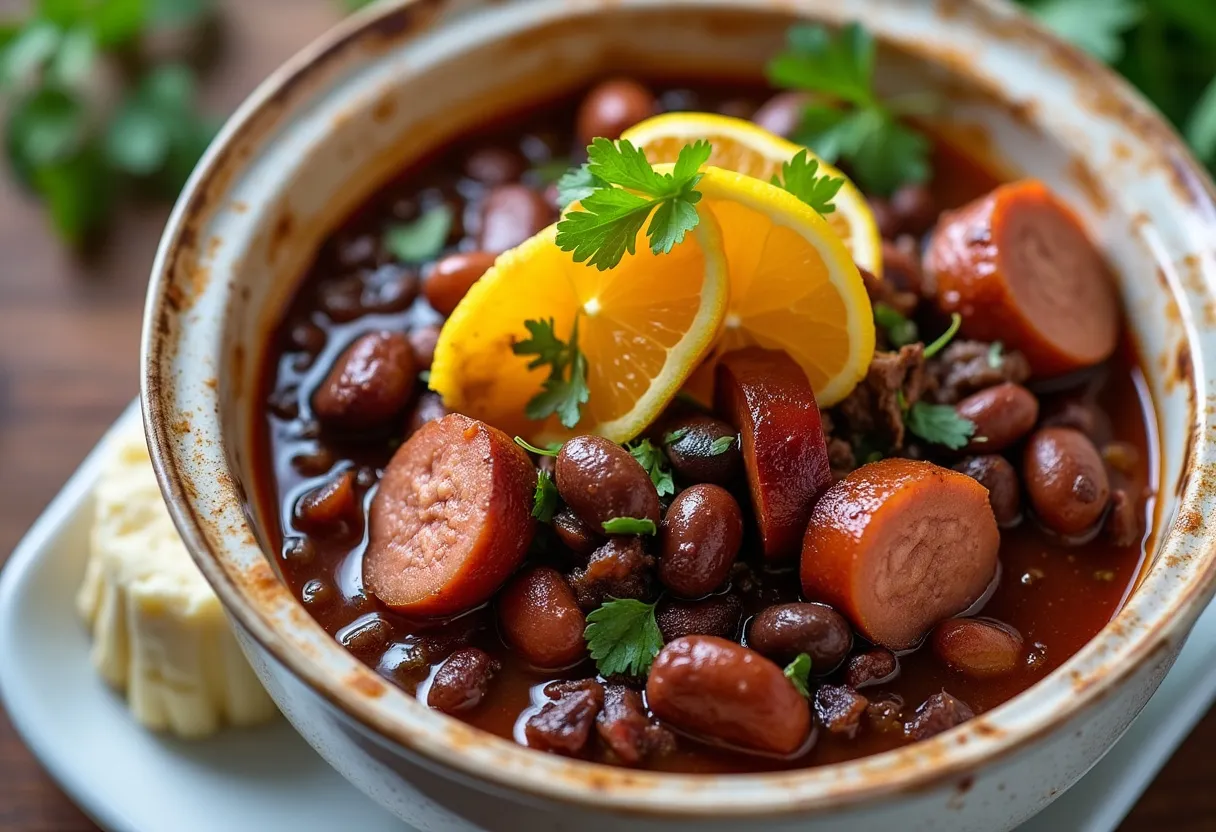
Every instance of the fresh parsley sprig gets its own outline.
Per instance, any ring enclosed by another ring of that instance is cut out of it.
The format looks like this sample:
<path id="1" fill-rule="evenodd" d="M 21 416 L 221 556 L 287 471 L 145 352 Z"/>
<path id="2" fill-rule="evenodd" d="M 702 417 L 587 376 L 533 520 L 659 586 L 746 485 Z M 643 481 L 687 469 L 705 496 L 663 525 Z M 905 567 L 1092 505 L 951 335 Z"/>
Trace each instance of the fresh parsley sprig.
<path id="1" fill-rule="evenodd" d="M 511 345 L 515 355 L 536 357 L 527 365 L 529 370 L 548 365 L 551 370 L 540 392 L 526 403 L 525 414 L 529 419 L 542 420 L 555 413 L 565 428 L 575 428 L 581 417 L 581 406 L 589 400 L 589 390 L 587 384 L 587 360 L 578 347 L 578 319 L 576 315 L 569 340 L 564 342 L 554 333 L 555 319 L 525 321 L 524 325 L 530 333 L 530 338 Z"/>
<path id="2" fill-rule="evenodd" d="M 584 634 L 590 656 L 595 661 L 600 674 L 606 677 L 621 674 L 637 677 L 644 676 L 664 644 L 655 615 L 655 604 L 632 599 L 615 599 L 606 602 L 587 615 L 587 625 Z"/>
<path id="3" fill-rule="evenodd" d="M 976 430 L 976 423 L 958 414 L 952 405 L 936 405 L 918 401 L 906 410 L 905 423 L 909 431 L 928 442 L 945 446 L 956 451 L 966 446 Z"/>
<path id="4" fill-rule="evenodd" d="M 886 196 L 902 185 L 925 182 L 930 177 L 930 142 L 922 134 L 900 122 L 897 103 L 882 101 L 873 88 L 875 48 L 871 35 L 857 23 L 846 25 L 835 37 L 822 25 L 800 24 L 789 29 L 786 49 L 769 63 L 766 74 L 774 86 L 817 93 L 815 101 L 806 108 L 794 139 L 812 148 L 822 158 L 831 163 L 843 158 L 864 190 Z"/>
<path id="5" fill-rule="evenodd" d="M 774 175 L 771 180 L 772 184 L 782 188 L 795 196 L 822 215 L 830 214 L 836 210 L 832 201 L 844 184 L 844 178 L 819 173 L 819 161 L 810 155 L 806 150 L 802 150 L 790 160 L 783 163 L 780 175 Z"/>
<path id="6" fill-rule="evenodd" d="M 544 470 L 537 470 L 537 483 L 534 494 L 534 505 L 530 515 L 543 523 L 549 523 L 557 509 L 558 499 L 557 488 L 548 472 Z"/>
<path id="7" fill-rule="evenodd" d="M 657 533 L 657 527 L 654 521 L 648 518 L 616 517 L 603 522 L 602 526 L 604 533 L 612 535 L 645 535 L 652 536 Z"/>
<path id="8" fill-rule="evenodd" d="M 525 450 L 538 455 L 542 456 L 557 457 L 561 448 L 561 443 L 550 443 L 546 448 L 541 448 L 531 444 L 519 436 L 514 436 L 514 442 Z"/>
<path id="9" fill-rule="evenodd" d="M 630 443 L 625 446 L 635 460 L 637 460 L 650 477 L 655 486 L 659 496 L 674 495 L 675 491 L 674 483 L 667 459 L 661 450 L 652 443 L 649 439 L 641 438 Z"/>
<path id="10" fill-rule="evenodd" d="M 940 336 L 931 343 L 925 346 L 923 353 L 925 359 L 931 358 L 937 354 L 949 344 L 958 332 L 961 326 L 962 319 L 960 313 L 953 313 L 951 317 L 951 322 L 947 330 Z"/>
<path id="11" fill-rule="evenodd" d="M 699 169 L 710 158 L 711 146 L 705 140 L 683 147 L 671 172 L 660 174 L 653 169 L 642 151 L 626 140 L 614 142 L 598 137 L 588 149 L 589 161 L 585 169 L 590 178 L 590 193 L 580 198 L 578 208 L 567 213 L 557 226 L 556 243 L 563 251 L 572 252 L 574 260 L 605 270 L 615 267 L 626 253 L 636 254 L 636 238 L 650 219 L 645 231 L 652 253 L 668 253 L 700 222 L 696 206 L 702 196 L 696 187 L 702 177 Z"/>
<path id="12" fill-rule="evenodd" d="M 873 313 L 876 324 L 884 330 L 891 346 L 898 348 L 915 342 L 919 340 L 918 328 L 915 322 L 906 317 L 889 305 L 878 301 L 873 306 Z"/>
<path id="13" fill-rule="evenodd" d="M 805 653 L 801 653 L 783 669 L 783 673 L 801 695 L 809 698 L 810 694 L 809 681 L 809 676 L 812 665 L 812 661 L 809 655 Z"/>

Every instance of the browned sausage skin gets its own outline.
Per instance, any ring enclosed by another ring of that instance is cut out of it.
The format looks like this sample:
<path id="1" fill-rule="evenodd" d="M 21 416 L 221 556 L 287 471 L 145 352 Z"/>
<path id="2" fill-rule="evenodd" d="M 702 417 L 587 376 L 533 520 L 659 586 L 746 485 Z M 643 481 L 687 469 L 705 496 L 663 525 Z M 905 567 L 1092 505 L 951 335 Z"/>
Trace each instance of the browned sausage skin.
<path id="1" fill-rule="evenodd" d="M 820 415 L 812 390 L 802 369 L 785 352 L 749 348 L 723 355 L 716 370 L 716 409 L 739 429 L 749 488 L 766 559 L 780 559 L 795 556 L 816 499 L 833 482 Z"/>
<path id="2" fill-rule="evenodd" d="M 858 631 L 873 642 L 894 650 L 911 648 L 938 622 L 967 609 L 982 596 L 996 574 L 999 534 L 986 489 L 970 477 L 926 462 L 892 458 L 862 466 L 830 489 L 815 507 L 805 537 L 801 566 L 802 585 L 807 598 L 828 602 L 850 619 Z"/>
<path id="3" fill-rule="evenodd" d="M 969 338 L 985 341 L 1002 341 L 1006 347 L 1021 351 L 1029 360 L 1036 375 L 1057 375 L 1098 363 L 1109 357 L 1115 349 L 1119 325 L 1118 304 L 1111 275 L 1075 214 L 1040 181 L 1026 180 L 998 187 L 988 195 L 941 217 L 925 255 L 925 270 L 935 288 L 939 310 L 962 315 L 962 332 Z"/>
<path id="4" fill-rule="evenodd" d="M 457 413 L 426 424 L 399 448 L 384 473 L 369 514 L 370 537 L 363 565 L 364 579 L 369 591 L 393 610 L 416 615 L 450 615 L 466 611 L 487 600 L 520 563 L 533 537 L 534 523 L 531 512 L 537 473 L 526 453 L 501 431 Z"/>

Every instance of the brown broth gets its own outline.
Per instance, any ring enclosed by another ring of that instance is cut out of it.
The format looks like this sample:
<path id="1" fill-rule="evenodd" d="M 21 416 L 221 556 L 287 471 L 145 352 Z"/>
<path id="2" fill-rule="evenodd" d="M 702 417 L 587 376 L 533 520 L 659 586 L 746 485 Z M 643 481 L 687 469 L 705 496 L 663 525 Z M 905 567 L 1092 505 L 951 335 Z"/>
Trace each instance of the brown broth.
<path id="1" fill-rule="evenodd" d="M 442 320 L 422 299 L 396 311 L 332 314 L 325 313 L 326 297 L 349 298 L 352 287 L 417 278 L 417 272 L 385 264 L 349 265 L 360 246 L 373 246 L 386 222 L 408 220 L 442 199 L 461 206 L 464 223 L 471 226 L 484 187 L 461 175 L 463 159 L 472 149 L 487 145 L 520 148 L 532 167 L 522 181 L 541 188 L 536 169 L 580 159 L 571 131 L 575 98 L 491 125 L 400 175 L 330 236 L 270 340 L 263 371 L 262 394 L 258 414 L 264 429 L 258 461 L 261 515 L 274 521 L 267 536 L 281 550 L 277 562 L 294 595 L 330 599 L 304 605 L 328 632 L 340 637 L 376 615 L 388 626 L 356 642 L 356 655 L 408 692 L 425 691 L 433 666 L 416 660 L 421 640 L 472 632 L 471 641 L 504 661 L 487 700 L 463 719 L 500 736 L 522 738 L 522 720 L 545 699 L 540 689 L 556 675 L 529 670 L 500 642 L 490 604 L 447 623 L 409 621 L 380 606 L 362 590 L 361 561 L 366 540 L 364 518 L 380 473 L 403 438 L 404 429 L 355 441 L 325 433 L 310 416 L 309 397 L 337 356 L 357 335 L 377 328 L 404 330 Z M 1023 635 L 1031 657 L 1020 670 L 997 679 L 973 680 L 946 669 L 927 648 L 902 656 L 900 677 L 878 690 L 903 696 L 906 718 L 925 697 L 945 689 L 983 713 L 1031 686 L 1077 651 L 1111 619 L 1135 584 L 1143 558 L 1143 545 L 1116 548 L 1099 537 L 1083 545 L 1067 547 L 1029 518 L 1001 535 L 1002 580 L 981 613 L 1015 626 Z M 1137 459 L 1125 476 L 1116 474 L 1114 482 L 1133 495 L 1146 527 L 1150 524 L 1156 467 L 1150 433 L 1152 409 L 1133 346 L 1126 339 L 1115 359 L 1078 377 L 1067 390 L 1043 394 L 1044 409 L 1066 395 L 1095 401 L 1111 423 L 1100 428 L 1101 439 L 1115 439 L 1134 447 Z M 813 766 L 855 758 L 908 743 L 901 735 L 862 730 L 853 740 L 821 731 L 813 750 L 795 760 L 774 760 L 717 749 L 681 736 L 677 752 L 650 763 L 656 769 L 692 772 L 736 772 Z M 311 553 L 292 555 L 293 509 L 300 495 L 345 469 L 361 470 L 357 488 L 365 511 L 338 533 L 311 538 Z M 956 206 L 991 189 L 998 182 L 962 151 L 939 144 L 935 152 L 933 190 L 942 208 Z M 754 87 L 688 91 L 673 87 L 662 95 L 668 109 L 713 109 L 728 101 L 760 101 L 765 91 Z M 747 616 L 778 600 L 795 600 L 799 594 L 796 570 L 759 575 L 759 589 L 743 597 Z M 564 677 L 581 678 L 594 672 L 586 662 Z M 446 250 L 469 250 L 474 242 L 466 236 Z M 317 330 L 323 333 L 324 347 L 314 354 Z M 743 559 L 756 552 L 745 541 Z"/>

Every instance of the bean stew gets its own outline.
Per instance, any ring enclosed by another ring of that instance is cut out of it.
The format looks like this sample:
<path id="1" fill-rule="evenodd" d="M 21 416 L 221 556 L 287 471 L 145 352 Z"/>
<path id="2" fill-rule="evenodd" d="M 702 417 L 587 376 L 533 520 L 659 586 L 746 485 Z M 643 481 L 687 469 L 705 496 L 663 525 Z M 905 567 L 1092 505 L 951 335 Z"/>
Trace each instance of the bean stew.
<path id="1" fill-rule="evenodd" d="M 533 749 L 605 763 L 679 772 L 750 772 L 823 765 L 888 750 L 934 736 L 1009 700 L 1061 665 L 1112 618 L 1136 583 L 1150 524 L 1155 471 L 1152 407 L 1106 264 L 1068 207 L 1042 182 L 1000 181 L 962 148 L 934 141 L 931 180 L 866 198 L 881 236 L 881 276 L 858 272 L 876 320 L 874 354 L 850 393 L 823 410 L 799 356 L 762 344 L 713 355 L 710 396 L 674 394 L 641 434 L 622 443 L 575 427 L 559 445 L 514 442 L 515 430 L 448 409 L 429 383 L 445 324 L 500 254 L 521 245 L 559 219 L 557 176 L 587 160 L 587 145 L 661 113 L 701 111 L 748 119 L 782 136 L 798 126 L 786 94 L 758 85 L 618 78 L 486 126 L 400 173 L 328 237 L 268 342 L 262 379 L 260 513 L 275 520 L 280 573 L 308 612 L 350 652 L 424 704 Z"/>

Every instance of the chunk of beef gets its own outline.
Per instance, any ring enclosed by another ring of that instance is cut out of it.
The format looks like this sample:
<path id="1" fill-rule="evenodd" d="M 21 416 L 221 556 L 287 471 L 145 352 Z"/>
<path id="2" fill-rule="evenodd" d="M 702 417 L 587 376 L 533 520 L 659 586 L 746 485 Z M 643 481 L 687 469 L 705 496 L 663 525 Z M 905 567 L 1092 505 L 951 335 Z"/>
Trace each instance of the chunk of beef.
<path id="1" fill-rule="evenodd" d="M 835 434 L 835 425 L 828 412 L 823 412 L 821 416 L 821 423 L 825 436 L 828 452 L 829 464 L 834 478 L 838 481 L 857 467 L 857 462 L 853 448 L 846 440 Z"/>
<path id="2" fill-rule="evenodd" d="M 872 304 L 884 304 L 906 317 L 911 316 L 915 311 L 919 303 L 919 296 L 914 292 L 902 290 L 895 283 L 876 276 L 864 268 L 858 268 Z"/>
<path id="3" fill-rule="evenodd" d="M 899 671 L 898 660 L 894 653 L 883 648 L 877 647 L 866 652 L 852 656 L 847 663 L 845 674 L 846 684 L 855 689 L 870 685 L 881 684 L 891 680 Z"/>
<path id="4" fill-rule="evenodd" d="M 926 390 L 927 378 L 925 370 L 924 344 L 916 343 L 902 347 L 898 352 L 876 352 L 866 377 L 836 409 L 836 415 L 843 419 L 855 443 L 863 439 L 885 441 L 893 450 L 902 447 L 905 440 L 904 410 L 919 401 Z"/>
<path id="5" fill-rule="evenodd" d="M 854 689 L 844 685 L 823 685 L 815 692 L 814 707 L 817 718 L 829 732 L 851 738 L 856 734 L 869 703 L 866 697 L 860 694 Z"/>
<path id="6" fill-rule="evenodd" d="M 943 691 L 929 697 L 917 710 L 914 716 L 904 727 L 905 734 L 908 738 L 919 741 L 930 738 L 974 718 L 974 711 L 964 702 Z"/>
<path id="7" fill-rule="evenodd" d="M 883 239 L 881 246 L 883 265 L 883 280 L 900 292 L 921 295 L 924 285 L 924 276 L 916 239 L 910 235 L 902 235 L 895 240 Z"/>
<path id="8" fill-rule="evenodd" d="M 637 691 L 622 685 L 607 685 L 603 692 L 604 700 L 603 707 L 596 720 L 597 733 L 618 761 L 627 765 L 635 765 L 652 755 L 664 754 L 674 750 L 675 739 L 671 732 L 654 721 L 647 715 L 641 695 Z"/>
<path id="9" fill-rule="evenodd" d="M 574 570 L 567 579 L 574 590 L 580 607 L 585 611 L 595 610 L 609 597 L 643 599 L 649 598 L 653 593 L 654 558 L 644 552 L 640 538 L 636 536 L 613 537 L 593 552 L 586 567 Z"/>
<path id="10" fill-rule="evenodd" d="M 1030 376 L 1029 363 L 1021 353 L 1016 351 L 994 351 L 991 344 L 977 341 L 955 341 L 945 348 L 942 353 L 929 361 L 928 370 L 933 399 L 939 403 L 954 404 L 972 393 L 1006 382 L 1023 384 Z"/>
<path id="11" fill-rule="evenodd" d="M 525 724 L 525 735 L 528 747 L 570 755 L 577 755 L 586 747 L 592 727 L 604 704 L 604 690 L 599 684 L 591 683 L 553 689 L 558 698 L 545 704 L 537 713 L 528 718 Z"/>
<path id="12" fill-rule="evenodd" d="M 898 694 L 890 693 L 881 693 L 871 697 L 866 710 L 867 721 L 872 729 L 881 733 L 894 733 L 903 731 L 902 712 L 904 705 L 904 700 Z"/>

